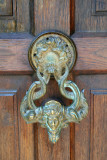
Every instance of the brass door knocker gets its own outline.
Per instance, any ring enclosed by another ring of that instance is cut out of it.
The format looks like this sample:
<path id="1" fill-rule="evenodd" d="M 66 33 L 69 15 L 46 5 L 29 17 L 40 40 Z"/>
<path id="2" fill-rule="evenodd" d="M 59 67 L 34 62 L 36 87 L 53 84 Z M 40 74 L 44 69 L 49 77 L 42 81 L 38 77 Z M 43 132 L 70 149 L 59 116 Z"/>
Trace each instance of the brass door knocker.
<path id="1" fill-rule="evenodd" d="M 58 140 L 60 135 L 61 129 L 67 127 L 70 122 L 75 122 L 77 123 L 81 121 L 87 115 L 88 111 L 88 105 L 86 100 L 84 96 L 84 90 L 80 91 L 76 84 L 73 82 L 67 79 L 68 73 L 69 75 L 69 70 L 72 69 L 76 60 L 76 49 L 74 44 L 72 40 L 63 34 L 62 33 L 54 32 L 48 32 L 46 33 L 41 35 L 36 38 L 32 43 L 29 49 L 28 57 L 29 59 L 30 64 L 34 70 L 37 74 L 39 81 L 35 81 L 30 87 L 26 94 L 21 103 L 20 111 L 23 118 L 27 123 L 33 123 L 38 122 L 40 123 L 42 127 L 47 128 L 48 133 L 50 141 L 54 143 Z M 49 81 L 53 75 L 58 83 L 61 94 L 65 97 L 73 101 L 71 105 L 67 106 L 65 106 L 61 105 L 61 103 L 55 100 L 51 100 L 47 102 L 44 106 L 37 107 L 34 102 L 36 100 L 40 98 L 45 95 L 46 91 L 46 85 Z M 66 90 L 66 87 L 71 88 L 72 92 Z M 38 88 L 40 88 L 40 90 L 36 92 L 34 90 Z"/>

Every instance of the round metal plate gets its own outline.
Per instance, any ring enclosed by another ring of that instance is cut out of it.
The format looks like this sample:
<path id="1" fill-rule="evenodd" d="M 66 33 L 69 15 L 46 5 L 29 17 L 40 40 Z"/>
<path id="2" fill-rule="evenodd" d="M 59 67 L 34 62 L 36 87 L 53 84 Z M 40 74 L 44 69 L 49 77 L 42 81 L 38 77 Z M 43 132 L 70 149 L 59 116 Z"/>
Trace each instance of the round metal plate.
<path id="1" fill-rule="evenodd" d="M 28 56 L 29 62 L 31 66 L 35 71 L 38 66 L 40 59 L 44 58 L 42 57 L 44 53 L 48 48 L 51 53 L 51 51 L 54 52 L 60 56 L 60 58 L 66 56 L 63 54 L 66 54 L 67 64 L 67 65 L 70 71 L 70 69 L 72 69 L 75 63 L 76 59 L 76 48 L 72 40 L 67 36 L 59 32 L 47 32 L 42 34 L 38 36 L 37 36 L 31 44 L 29 50 Z M 38 54 L 41 52 L 42 52 L 42 54 Z"/>

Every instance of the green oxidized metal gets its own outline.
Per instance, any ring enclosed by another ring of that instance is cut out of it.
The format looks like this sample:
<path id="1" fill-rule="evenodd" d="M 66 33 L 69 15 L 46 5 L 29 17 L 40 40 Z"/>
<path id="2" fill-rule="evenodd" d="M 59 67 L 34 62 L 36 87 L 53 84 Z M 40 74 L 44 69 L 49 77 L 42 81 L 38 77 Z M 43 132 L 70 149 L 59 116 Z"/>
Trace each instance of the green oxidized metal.
<path id="1" fill-rule="evenodd" d="M 26 94 L 21 103 L 20 111 L 22 116 L 27 123 L 33 123 L 38 122 L 40 123 L 42 127 L 47 128 L 48 133 L 50 141 L 54 143 L 58 140 L 60 135 L 61 129 L 67 127 L 70 122 L 74 122 L 78 123 L 79 122 L 84 118 L 85 118 L 88 112 L 88 105 L 86 100 L 84 96 L 84 90 L 80 91 L 76 84 L 74 82 L 67 80 L 68 74 L 69 74 L 69 70 L 73 68 L 76 58 L 76 50 L 73 41 L 63 34 L 62 33 L 54 32 L 48 32 L 46 33 L 41 35 L 34 40 L 31 45 L 29 51 L 29 61 L 33 69 L 36 71 L 39 81 L 35 81 L 30 87 Z M 73 101 L 71 105 L 67 106 L 63 106 L 60 102 L 53 100 L 49 101 L 43 106 L 37 107 L 34 102 L 36 100 L 40 98 L 45 95 L 46 91 L 46 86 L 48 83 L 51 77 L 53 77 L 54 75 L 54 77 L 58 83 L 61 94 L 65 97 L 72 100 Z M 67 92 L 66 87 L 71 89 L 73 91 L 68 91 Z M 36 92 L 34 91 L 38 88 L 40 88 L 40 90 Z"/>

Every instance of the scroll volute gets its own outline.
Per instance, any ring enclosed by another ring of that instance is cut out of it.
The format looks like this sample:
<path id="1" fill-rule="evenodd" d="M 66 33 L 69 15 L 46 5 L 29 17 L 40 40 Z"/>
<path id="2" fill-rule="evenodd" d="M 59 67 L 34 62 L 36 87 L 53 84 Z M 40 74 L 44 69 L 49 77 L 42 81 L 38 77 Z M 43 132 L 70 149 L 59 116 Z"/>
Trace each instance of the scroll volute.
<path id="1" fill-rule="evenodd" d="M 23 118 L 27 123 L 34 123 L 38 122 L 40 123 L 42 127 L 47 128 L 48 133 L 50 141 L 54 143 L 58 140 L 60 135 L 61 129 L 67 127 L 70 122 L 74 122 L 77 123 L 81 121 L 87 115 L 88 111 L 88 105 L 86 100 L 84 96 L 84 90 L 80 91 L 78 87 L 73 81 L 67 80 L 68 75 L 70 70 L 74 68 L 73 67 L 76 61 L 76 49 L 74 43 L 70 38 L 63 34 L 58 32 L 47 32 L 43 34 L 42 34 L 34 39 L 30 46 L 28 54 L 29 62 L 31 66 L 36 73 L 39 80 L 32 83 L 21 103 L 20 111 Z M 68 99 L 72 100 L 72 101 L 71 105 L 67 106 L 62 105 L 61 103 L 55 100 L 51 100 L 46 102 L 45 105 L 39 107 L 38 108 L 34 102 L 35 100 L 39 99 L 46 94 L 46 86 L 51 78 L 52 77 L 54 77 L 58 84 L 59 88 L 61 94 Z M 70 88 L 72 90 L 70 91 L 66 90 L 66 88 Z M 40 90 L 36 92 L 36 88 L 40 88 Z"/>

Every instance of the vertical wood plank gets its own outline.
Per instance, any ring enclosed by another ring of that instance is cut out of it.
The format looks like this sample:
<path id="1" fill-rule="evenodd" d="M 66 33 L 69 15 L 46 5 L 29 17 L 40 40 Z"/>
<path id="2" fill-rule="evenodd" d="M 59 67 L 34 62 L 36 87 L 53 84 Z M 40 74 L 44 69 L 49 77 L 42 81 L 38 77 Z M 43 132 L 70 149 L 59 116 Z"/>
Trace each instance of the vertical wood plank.
<path id="1" fill-rule="evenodd" d="M 27 160 L 32 159 L 30 160 L 35 160 L 34 153 L 34 133 L 33 124 L 27 124 L 23 119 L 20 112 L 20 104 L 22 100 L 26 93 L 26 92 L 30 86 L 32 82 L 31 81 L 31 77 L 29 76 L 21 76 L 23 77 L 18 77 L 17 80 L 19 84 L 18 86 L 17 86 L 19 90 L 18 99 L 18 112 L 19 128 L 19 134 L 20 150 L 20 160 Z"/>
<path id="2" fill-rule="evenodd" d="M 105 0 L 95 0 L 96 10 L 97 11 L 104 11 L 102 12 L 106 11 L 107 13 L 107 1 Z"/>
<path id="3" fill-rule="evenodd" d="M 31 83 L 31 77 L 29 76 L 20 76 L 18 75 L 14 76 L 10 75 L 12 76 L 0 76 L 0 90 L 13 90 L 11 89 L 17 90 L 17 97 L 13 99 L 10 95 L 2 98 L 1 100 L 0 98 L 0 108 L 2 107 L 6 111 L 4 115 L 8 115 L 9 114 L 12 120 L 9 121 L 14 123 L 12 124 L 15 125 L 17 128 L 18 126 L 18 132 L 13 129 L 12 128 L 11 130 L 12 126 L 4 126 L 4 125 L 3 122 L 7 123 L 8 125 L 8 121 L 7 120 L 3 121 L 3 119 L 5 119 L 6 118 L 2 118 L 2 123 L 3 125 L 2 125 L 5 129 L 3 133 L 1 132 L 1 128 L 0 129 L 0 134 L 3 134 L 1 135 L 5 137 L 4 138 L 3 140 L 0 135 L 0 141 L 4 145 L 0 145 L 0 153 L 2 150 L 4 155 L 3 159 L 0 156 L 0 160 L 5 160 L 8 158 L 10 160 L 27 160 L 32 159 L 30 160 L 35 160 L 34 155 L 34 135 L 33 124 L 26 124 L 26 123 L 21 116 L 20 111 L 20 104 L 22 100 L 22 99 L 25 95 L 26 91 L 29 87 Z M 17 146 L 16 148 L 18 142 L 19 143 L 18 148 L 19 146 L 19 153 L 17 153 L 18 151 Z M 18 120 L 18 124 L 16 124 L 14 120 L 15 118 L 17 122 Z M 14 108 L 13 110 L 13 104 L 11 103 L 15 103 Z M 13 113 L 16 113 L 16 112 L 18 113 L 13 115 Z M 17 137 L 18 135 L 19 139 L 18 141 Z M 7 156 L 7 154 L 10 156 L 10 157 Z M 1 117 L 0 115 L 0 119 L 1 121 Z M 0 123 L 0 128 L 1 126 L 1 124 Z M 5 117 L 7 116 L 2 116 Z M 13 144 L 15 143 L 16 145 Z M 1 112 L 2 114 L 2 111 Z"/>
<path id="4" fill-rule="evenodd" d="M 76 83 L 79 87 L 81 89 L 85 88 L 85 96 L 88 102 L 89 108 L 88 116 L 78 124 L 75 125 L 75 160 L 96 160 L 95 155 L 99 156 L 100 158 L 100 160 L 105 160 L 106 158 L 103 159 L 104 155 L 103 154 L 105 152 L 106 145 L 104 143 L 101 136 L 104 132 L 104 138 L 105 140 L 105 136 L 104 129 L 106 125 L 106 119 L 107 119 L 104 112 L 105 112 L 106 107 L 104 107 L 106 103 L 105 96 L 105 90 L 107 91 L 106 86 L 107 88 L 107 76 L 106 74 L 104 75 L 80 75 L 76 76 Z M 93 135 L 94 137 L 94 141 L 96 138 L 97 144 L 96 148 L 95 150 L 95 145 L 93 149 Z M 93 87 L 95 91 L 96 89 L 97 91 L 97 95 L 93 96 Z M 93 134 L 92 130 L 93 123 L 94 125 L 94 133 L 96 129 L 96 133 Z M 92 151 L 94 151 L 94 158 L 92 155 Z M 101 90 L 102 88 L 102 93 L 99 95 L 98 95 Z M 105 151 L 102 153 L 101 152 L 102 149 Z M 94 124 L 94 118 L 96 122 Z M 102 147 L 103 143 L 105 145 Z M 94 108 L 95 114 L 93 111 Z M 100 130 L 101 127 L 102 131 L 100 131 Z M 103 130 L 102 128 L 104 126 Z M 98 141 L 100 143 L 98 144 Z M 101 158 L 100 156 L 101 156 L 103 157 Z M 99 129 L 98 126 L 100 127 Z M 99 155 L 100 153 L 102 154 Z M 104 95 L 100 95 L 102 94 Z M 101 100 L 102 98 L 102 102 Z M 98 103 L 97 101 L 98 99 Z M 96 111 L 97 109 L 97 113 Z M 101 115 L 100 113 L 101 111 Z M 100 125 L 104 125 L 102 126 Z M 96 154 L 95 152 L 96 150 Z"/>
<path id="5" fill-rule="evenodd" d="M 18 160 L 19 158 L 19 146 L 18 131 L 17 116 L 17 112 L 16 95 L 15 97 L 16 91 L 11 91 L 13 90 L 7 91 L 9 90 L 1 91 L 0 89 L 0 114 L 1 112 L 0 121 L 0 160 L 6 160 L 8 156 L 8 160 Z"/>
<path id="6" fill-rule="evenodd" d="M 75 160 L 75 125 L 76 124 L 72 123 L 70 125 L 70 160 Z"/>
<path id="7" fill-rule="evenodd" d="M 12 16 L 12 10 L 13 10 L 12 6 L 13 0 L 4 0 L 0 1 L 0 16 L 10 16 L 8 15 Z"/>
<path id="8" fill-rule="evenodd" d="M 104 12 L 104 11 L 101 12 L 96 12 L 96 0 L 75 0 L 75 30 L 81 32 L 85 32 L 89 31 L 94 32 L 106 32 L 107 30 L 107 17 Z M 104 3 L 103 4 L 105 8 L 107 5 L 104 5 Z M 100 0 L 101 3 L 102 0 Z M 104 2 L 104 0 L 102 1 Z M 98 15 L 96 14 L 98 13 Z"/>
<path id="9" fill-rule="evenodd" d="M 62 129 L 61 133 L 60 138 L 56 144 L 51 144 L 53 143 L 49 141 L 49 139 L 48 135 L 47 130 L 42 128 L 38 125 L 38 126 L 37 128 L 37 124 L 34 131 L 37 135 L 35 139 L 35 146 L 36 144 L 35 148 L 36 150 L 35 156 L 37 160 L 44 160 L 42 159 L 47 160 L 70 160 L 70 144 L 69 146 L 70 140 L 70 127 L 63 129 Z M 37 132 L 39 133 L 36 133 Z"/>
<path id="10" fill-rule="evenodd" d="M 16 0 L 4 0 L 0 1 L 0 32 L 15 32 L 16 30 Z"/>
<path id="11" fill-rule="evenodd" d="M 29 4 L 29 0 L 19 0 L 21 1 L 17 0 L 17 22 L 16 27 L 18 32 L 28 32 L 30 29 L 30 17 L 29 6 L 30 8 Z"/>
<path id="12" fill-rule="evenodd" d="M 70 33 L 70 14 L 71 16 L 70 10 L 71 12 L 70 5 L 71 4 L 70 2 L 71 0 L 40 0 L 34 0 L 34 17 L 33 22 L 34 26 L 33 25 L 31 29 L 33 33 L 35 35 L 45 30 L 51 30 L 49 29 L 55 30 L 59 30 L 63 32 L 64 32 L 69 35 Z M 34 27 L 36 28 L 34 30 L 33 26 Z"/>
<path id="13" fill-rule="evenodd" d="M 107 112 L 107 90 L 92 90 L 91 93 L 92 100 L 91 101 L 92 106 L 91 109 L 91 159 L 94 160 L 105 160 L 107 156 L 107 152 L 106 154 L 107 148 L 107 116 L 106 118 Z"/>

